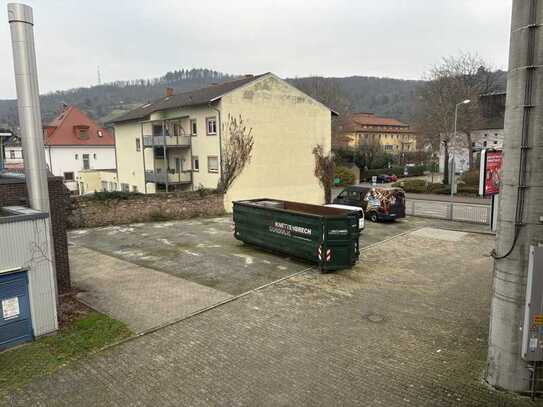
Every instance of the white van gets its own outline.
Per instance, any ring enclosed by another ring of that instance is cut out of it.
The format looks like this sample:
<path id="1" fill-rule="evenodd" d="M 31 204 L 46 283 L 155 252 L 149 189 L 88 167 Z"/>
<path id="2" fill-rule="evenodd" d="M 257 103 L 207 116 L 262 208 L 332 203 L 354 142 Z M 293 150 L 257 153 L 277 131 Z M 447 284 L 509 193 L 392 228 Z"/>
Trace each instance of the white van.
<path id="1" fill-rule="evenodd" d="M 328 204 L 324 206 L 330 207 L 355 211 L 359 212 L 359 231 L 360 231 L 364 230 L 365 224 L 365 217 L 363 209 L 359 207 L 355 206 L 346 205 L 340 204 Z"/>

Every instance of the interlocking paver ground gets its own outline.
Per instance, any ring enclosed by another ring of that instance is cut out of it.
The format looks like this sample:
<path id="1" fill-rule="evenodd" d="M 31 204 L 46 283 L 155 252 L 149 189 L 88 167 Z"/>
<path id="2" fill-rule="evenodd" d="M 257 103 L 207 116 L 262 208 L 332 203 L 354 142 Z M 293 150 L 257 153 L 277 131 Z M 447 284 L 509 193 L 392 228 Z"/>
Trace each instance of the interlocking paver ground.
<path id="1" fill-rule="evenodd" d="M 79 246 L 71 246 L 70 251 L 70 261 L 72 284 L 80 290 L 77 295 L 80 300 L 91 307 L 127 324 L 135 332 L 139 333 L 180 319 L 200 310 L 232 297 L 227 293 L 180 278 L 110 256 Z"/>
<path id="2" fill-rule="evenodd" d="M 409 233 L 370 248 L 362 254 L 361 262 L 351 270 L 327 274 L 309 271 L 155 332 L 117 346 L 35 382 L 6 398 L 3 404 L 17 406 L 46 405 L 87 406 L 107 405 L 120 406 L 469 406 L 533 406 L 528 399 L 491 390 L 482 381 L 485 362 L 492 260 L 487 255 L 494 245 L 492 236 L 468 234 L 458 241 L 452 232 L 441 233 L 439 229 L 426 229 L 424 233 Z"/>

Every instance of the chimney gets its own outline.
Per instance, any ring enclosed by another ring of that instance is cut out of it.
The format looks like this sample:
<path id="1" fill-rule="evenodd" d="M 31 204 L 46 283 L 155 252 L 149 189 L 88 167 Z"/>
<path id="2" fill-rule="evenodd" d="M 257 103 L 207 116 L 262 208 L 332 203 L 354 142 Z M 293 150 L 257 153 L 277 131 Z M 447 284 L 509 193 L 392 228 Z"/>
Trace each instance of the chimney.
<path id="1" fill-rule="evenodd" d="M 22 143 L 25 156 L 24 164 L 30 207 L 45 212 L 49 212 L 49 199 L 47 177 L 47 170 L 44 151 L 42 123 L 40 109 L 38 84 L 33 27 L 33 17 L 32 8 L 24 4 L 10 3 L 8 7 L 8 17 L 11 31 L 19 118 Z"/>
<path id="2" fill-rule="evenodd" d="M 165 90 L 165 95 L 166 97 L 170 97 L 174 95 L 174 89 L 170 87 L 167 87 Z"/>

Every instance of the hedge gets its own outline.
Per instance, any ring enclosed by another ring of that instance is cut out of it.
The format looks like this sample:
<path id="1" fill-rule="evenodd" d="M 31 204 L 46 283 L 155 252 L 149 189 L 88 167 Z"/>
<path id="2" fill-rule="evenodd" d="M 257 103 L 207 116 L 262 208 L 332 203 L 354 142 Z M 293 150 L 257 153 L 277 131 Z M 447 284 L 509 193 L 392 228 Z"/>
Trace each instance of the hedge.
<path id="1" fill-rule="evenodd" d="M 412 193 L 422 193 L 445 194 L 450 194 L 450 186 L 439 183 L 432 183 L 417 179 L 418 180 L 404 180 L 396 182 L 391 186 L 403 188 L 405 192 Z M 469 185 L 463 184 L 459 184 L 457 191 L 459 194 L 470 195 L 478 195 L 478 186 Z"/>
<path id="2" fill-rule="evenodd" d="M 395 175 L 400 178 L 401 177 L 405 177 L 404 170 L 405 172 L 406 167 L 402 166 L 393 166 L 390 168 L 372 169 L 363 171 L 362 176 L 362 180 L 370 181 L 372 176 L 384 174 L 389 175 Z M 408 175 L 406 176 L 423 176 L 427 166 L 421 165 L 411 167 L 407 167 Z"/>

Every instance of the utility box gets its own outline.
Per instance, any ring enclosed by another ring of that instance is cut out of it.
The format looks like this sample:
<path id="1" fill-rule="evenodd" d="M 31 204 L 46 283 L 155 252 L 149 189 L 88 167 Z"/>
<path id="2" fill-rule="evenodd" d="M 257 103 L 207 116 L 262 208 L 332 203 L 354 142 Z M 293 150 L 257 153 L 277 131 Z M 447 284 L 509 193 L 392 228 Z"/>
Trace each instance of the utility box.
<path id="1" fill-rule="evenodd" d="M 543 247 L 535 246 L 531 246 L 529 254 L 529 263 L 527 281 L 525 312 L 523 328 L 522 358 L 527 361 L 539 361 L 543 360 Z"/>
<path id="2" fill-rule="evenodd" d="M 36 337 L 54 332 L 58 329 L 55 282 L 49 230 L 50 225 L 47 213 L 24 207 L 2 207 L 0 211 L 0 351 L 23 342 L 29 341 Z"/>

